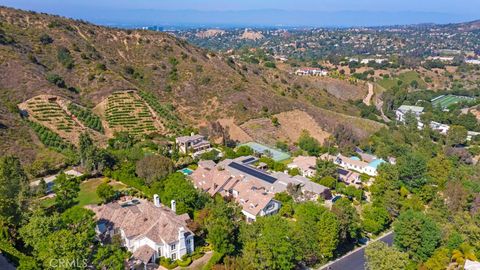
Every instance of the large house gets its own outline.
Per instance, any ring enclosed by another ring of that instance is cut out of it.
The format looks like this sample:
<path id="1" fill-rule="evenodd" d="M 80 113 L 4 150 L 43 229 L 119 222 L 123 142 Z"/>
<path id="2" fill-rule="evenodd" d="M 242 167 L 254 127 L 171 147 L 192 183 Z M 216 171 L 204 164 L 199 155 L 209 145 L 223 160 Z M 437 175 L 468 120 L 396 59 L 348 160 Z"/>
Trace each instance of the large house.
<path id="1" fill-rule="evenodd" d="M 291 163 L 286 166 L 290 169 L 298 169 L 301 175 L 305 177 L 312 177 L 315 175 L 316 171 L 316 162 L 317 158 L 312 156 L 296 156 Z"/>
<path id="2" fill-rule="evenodd" d="M 97 223 L 96 231 L 100 238 L 103 239 L 116 235 L 120 235 L 124 245 L 132 254 L 133 259 L 146 265 L 153 262 L 160 257 L 170 258 L 173 260 L 180 259 L 183 255 L 192 253 L 194 250 L 194 234 L 187 228 L 188 214 L 177 215 L 175 212 L 175 202 L 172 200 L 172 210 L 160 204 L 159 196 L 155 195 L 153 204 L 146 200 L 137 198 L 121 201 L 114 202 L 98 206 L 89 206 L 90 209 L 95 212 Z"/>
<path id="3" fill-rule="evenodd" d="M 295 74 L 299 76 L 326 76 L 328 75 L 328 71 L 318 68 L 300 68 L 295 71 Z"/>
<path id="4" fill-rule="evenodd" d="M 423 107 L 406 105 L 401 105 L 396 111 L 396 120 L 403 123 L 405 122 L 405 115 L 408 113 L 413 113 L 417 120 L 420 120 L 420 116 L 423 112 L 424 108 Z"/>
<path id="5" fill-rule="evenodd" d="M 382 159 L 378 159 L 376 156 L 370 155 L 371 159 L 363 160 L 356 156 L 348 157 L 338 154 L 337 156 L 333 156 L 328 154 L 325 154 L 319 157 L 325 160 L 329 160 L 333 162 L 337 165 L 345 169 L 354 171 L 372 176 L 377 176 L 377 167 L 381 164 L 386 162 Z"/>
<path id="6" fill-rule="evenodd" d="M 298 185 L 305 197 L 314 198 L 322 196 L 328 199 L 332 196 L 329 189 L 321 185 L 315 183 L 304 177 L 300 176 L 292 177 L 285 173 L 277 172 L 272 174 L 251 165 L 259 160 L 252 156 L 247 156 L 234 159 L 227 159 L 215 164 L 208 162 L 201 162 L 198 167 L 190 176 L 195 187 L 204 191 L 212 196 L 219 194 L 224 197 L 233 197 L 242 207 L 242 212 L 246 217 L 249 222 L 254 221 L 258 217 L 277 213 L 281 205 L 279 201 L 273 200 L 275 193 L 287 191 L 290 186 L 294 185 Z"/>
<path id="7" fill-rule="evenodd" d="M 207 150 L 211 148 L 210 142 L 203 136 L 198 134 L 196 135 L 192 133 L 190 136 L 186 136 L 178 137 L 176 139 L 176 143 L 181 153 L 186 154 L 190 153 L 194 154 L 198 152 Z"/>

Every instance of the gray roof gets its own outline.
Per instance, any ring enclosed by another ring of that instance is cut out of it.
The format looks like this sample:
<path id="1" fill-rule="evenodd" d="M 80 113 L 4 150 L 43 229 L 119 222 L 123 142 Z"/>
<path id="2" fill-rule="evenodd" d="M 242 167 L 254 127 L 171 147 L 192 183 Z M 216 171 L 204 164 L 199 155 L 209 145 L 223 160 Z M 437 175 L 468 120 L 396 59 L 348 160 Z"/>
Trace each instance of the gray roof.
<path id="1" fill-rule="evenodd" d="M 410 111 L 412 112 L 419 113 L 423 112 L 424 108 L 425 107 L 415 106 L 405 105 L 401 105 L 398 109 L 399 111 L 406 112 Z"/>

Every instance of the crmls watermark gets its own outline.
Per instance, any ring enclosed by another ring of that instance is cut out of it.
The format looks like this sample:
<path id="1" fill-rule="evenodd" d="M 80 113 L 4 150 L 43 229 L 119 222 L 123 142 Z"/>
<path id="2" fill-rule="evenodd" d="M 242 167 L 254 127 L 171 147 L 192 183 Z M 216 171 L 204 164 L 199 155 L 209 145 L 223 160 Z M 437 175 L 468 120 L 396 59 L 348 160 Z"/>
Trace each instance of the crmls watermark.
<path id="1" fill-rule="evenodd" d="M 53 268 L 69 269 L 72 268 L 86 268 L 87 266 L 87 260 L 85 259 L 51 259 L 49 263 L 49 266 Z"/>

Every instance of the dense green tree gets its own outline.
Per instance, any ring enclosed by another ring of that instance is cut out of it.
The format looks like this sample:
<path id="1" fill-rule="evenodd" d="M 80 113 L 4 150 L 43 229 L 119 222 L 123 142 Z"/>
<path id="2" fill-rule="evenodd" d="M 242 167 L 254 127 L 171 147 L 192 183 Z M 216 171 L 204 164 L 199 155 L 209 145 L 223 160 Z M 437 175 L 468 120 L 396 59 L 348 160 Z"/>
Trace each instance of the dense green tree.
<path id="1" fill-rule="evenodd" d="M 341 240 L 345 242 L 351 239 L 356 239 L 359 235 L 361 227 L 360 220 L 359 216 L 355 208 L 352 204 L 351 201 L 345 198 L 341 198 L 335 202 L 332 207 L 332 211 L 337 217 L 339 224 L 339 235 Z"/>
<path id="2" fill-rule="evenodd" d="M 96 147 L 88 133 L 81 133 L 79 139 L 79 154 L 82 166 L 88 171 L 93 173 L 97 173 L 102 171 L 106 168 L 112 167 L 114 162 L 113 158 L 108 151 Z"/>
<path id="3" fill-rule="evenodd" d="M 366 247 L 365 252 L 366 263 L 365 268 L 368 270 L 403 270 L 407 268 L 409 261 L 408 254 L 402 252 L 398 250 L 393 247 L 389 247 L 388 245 L 381 241 L 375 241 Z"/>
<path id="4" fill-rule="evenodd" d="M 446 248 L 442 247 L 442 248 L 437 249 L 429 259 L 425 262 L 423 266 L 427 269 L 430 270 L 442 270 L 447 269 L 447 267 L 451 260 L 450 259 L 450 251 Z"/>
<path id="5" fill-rule="evenodd" d="M 324 262 L 333 257 L 333 253 L 336 248 L 338 243 L 339 225 L 336 215 L 329 211 L 325 208 L 313 202 L 301 203 L 295 207 L 295 212 L 294 217 L 296 221 L 293 223 L 294 238 L 297 246 L 300 250 L 298 256 L 304 262 L 309 265 L 312 265 L 319 262 Z"/>
<path id="6" fill-rule="evenodd" d="M 66 211 L 61 216 L 55 213 L 50 217 L 41 212 L 31 217 L 28 223 L 20 229 L 20 235 L 26 244 L 33 248 L 33 254 L 38 261 L 42 264 L 44 269 L 84 269 L 87 265 L 95 234 L 95 222 L 93 218 L 94 214 L 89 210 L 79 207 L 75 207 Z M 59 262 L 65 262 L 64 264 Z"/>
<path id="7" fill-rule="evenodd" d="M 377 234 L 384 230 L 390 221 L 389 214 L 386 208 L 382 206 L 376 206 L 369 204 L 363 206 L 362 217 L 363 217 L 362 224 L 364 230 L 373 234 Z"/>
<path id="8" fill-rule="evenodd" d="M 80 190 L 80 186 L 78 178 L 71 178 L 67 177 L 67 175 L 62 172 L 56 178 L 54 182 L 53 191 L 55 194 L 55 203 L 57 207 L 61 210 L 65 210 L 69 207 L 74 204 Z"/>
<path id="9" fill-rule="evenodd" d="M 398 158 L 397 163 L 398 170 L 399 174 L 399 179 L 408 187 L 412 189 L 420 188 L 426 183 L 426 179 L 425 175 L 427 171 L 427 163 L 425 158 L 419 153 L 412 152 Z"/>
<path id="10" fill-rule="evenodd" d="M 162 156 L 156 155 L 148 155 L 139 160 L 136 164 L 136 174 L 140 177 L 144 178 L 147 185 L 151 184 L 155 181 L 160 180 L 164 178 L 169 174 L 173 172 L 174 166 L 172 161 L 168 158 Z"/>
<path id="11" fill-rule="evenodd" d="M 321 179 L 328 176 L 333 177 L 335 180 L 338 176 L 337 167 L 333 162 L 326 160 L 321 159 L 317 159 L 316 166 L 316 174 L 315 178 L 317 179 Z"/>
<path id="12" fill-rule="evenodd" d="M 335 189 L 335 188 L 337 184 L 337 179 L 331 176 L 332 175 L 329 175 L 325 176 L 320 179 L 319 179 L 318 183 L 331 189 Z"/>
<path id="13" fill-rule="evenodd" d="M 103 202 L 108 202 L 112 200 L 115 196 L 116 192 L 114 190 L 112 186 L 107 183 L 102 183 L 97 187 L 96 192 L 97 196 L 103 200 Z"/>
<path id="14" fill-rule="evenodd" d="M 243 146 L 240 146 L 236 149 L 236 153 L 237 157 L 242 156 L 244 156 L 253 155 L 254 153 L 253 149 L 250 147 L 245 145 L 241 145 Z"/>
<path id="15" fill-rule="evenodd" d="M 97 269 L 120 270 L 125 269 L 125 263 L 129 256 L 129 253 L 122 248 L 116 245 L 109 244 L 99 247 L 94 256 L 93 260 L 93 264 Z"/>
<path id="16" fill-rule="evenodd" d="M 395 238 L 394 240 L 395 244 L 400 250 L 405 251 L 413 258 L 416 260 L 424 261 L 430 257 L 438 246 L 441 237 L 440 230 L 435 222 L 424 214 L 420 212 L 416 212 L 412 210 L 407 211 L 402 213 L 394 223 Z"/>
<path id="17" fill-rule="evenodd" d="M 299 138 L 298 145 L 302 150 L 307 151 L 309 155 L 316 156 L 320 155 L 321 151 L 321 146 L 319 142 L 315 138 L 311 137 L 309 133 L 308 132 L 304 130 L 301 134 Z"/>
<path id="18" fill-rule="evenodd" d="M 192 214 L 194 210 L 202 209 L 208 200 L 209 200 L 206 194 L 200 192 L 196 190 L 191 182 L 185 178 L 185 176 L 181 173 L 173 173 L 168 176 L 159 186 L 152 187 L 154 191 L 159 191 L 160 198 L 165 205 L 170 205 L 172 200 L 176 200 L 176 210 L 177 214 L 181 214 L 186 213 Z"/>
<path id="19" fill-rule="evenodd" d="M 452 170 L 453 165 L 451 161 L 444 156 L 443 154 L 440 154 L 435 157 L 431 159 L 427 162 L 427 175 L 430 180 L 441 187 L 443 187 L 447 181 L 450 174 Z"/>
<path id="20" fill-rule="evenodd" d="M 11 156 L 0 157 L 0 221 L 9 224 L 17 224 L 20 220 L 21 212 L 26 206 L 26 201 L 28 194 L 28 182 L 27 177 L 22 167 L 18 158 Z"/>
<path id="21" fill-rule="evenodd" d="M 451 146 L 457 146 L 465 143 L 467 136 L 467 130 L 464 126 L 451 125 L 447 133 L 447 144 Z"/>
<path id="22" fill-rule="evenodd" d="M 243 248 L 242 253 L 242 260 L 244 261 L 246 269 L 277 269 L 286 270 L 293 269 L 295 265 L 295 261 L 296 249 L 292 240 L 292 232 L 288 221 L 276 215 L 273 216 L 261 217 L 255 223 L 243 226 L 242 235 Z"/>
<path id="23" fill-rule="evenodd" d="M 238 232 L 239 211 L 234 203 L 226 203 L 221 197 L 212 202 L 207 205 L 208 213 L 204 221 L 206 228 L 208 232 L 206 240 L 212 245 L 214 250 L 223 254 L 229 254 L 234 252 L 236 241 L 236 235 Z"/>

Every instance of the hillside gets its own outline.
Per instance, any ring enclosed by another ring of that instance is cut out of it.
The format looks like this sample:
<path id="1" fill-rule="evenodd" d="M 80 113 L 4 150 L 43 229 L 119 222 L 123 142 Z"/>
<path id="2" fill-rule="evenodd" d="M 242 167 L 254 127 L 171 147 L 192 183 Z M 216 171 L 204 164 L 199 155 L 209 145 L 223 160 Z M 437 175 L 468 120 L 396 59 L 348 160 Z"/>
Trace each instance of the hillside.
<path id="1" fill-rule="evenodd" d="M 117 91 L 136 90 L 142 97 L 138 102 L 149 104 L 136 116 L 159 117 L 154 122 L 131 128 L 155 131 L 162 134 L 179 134 L 184 126 L 209 126 L 209 122 L 221 119 L 233 119 L 238 126 L 251 119 L 298 109 L 305 111 L 327 132 L 331 132 L 337 124 L 346 124 L 360 137 L 364 137 L 382 125 L 358 118 L 354 121 L 346 120 L 359 115 L 358 109 L 305 79 L 293 78 L 284 72 L 258 65 L 235 62 L 189 44 L 166 33 L 140 30 L 124 30 L 103 27 L 50 15 L 28 12 L 0 7 L 0 140 L 0 153 L 15 153 L 28 163 L 35 161 L 37 153 L 46 151 L 26 122 L 21 120 L 17 105 L 39 95 L 55 95 L 67 103 L 72 102 L 97 114 L 102 120 L 106 135 L 112 132 L 105 123 L 115 121 L 101 102 L 109 99 L 109 95 Z M 367 131 L 362 127 L 367 125 L 374 128 Z M 337 89 L 336 96 L 341 95 L 341 89 Z"/>

